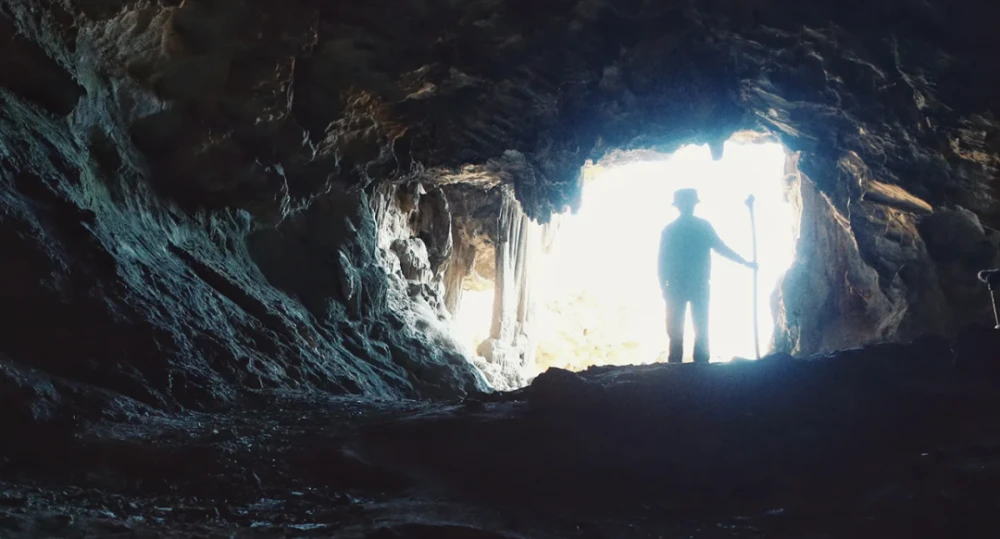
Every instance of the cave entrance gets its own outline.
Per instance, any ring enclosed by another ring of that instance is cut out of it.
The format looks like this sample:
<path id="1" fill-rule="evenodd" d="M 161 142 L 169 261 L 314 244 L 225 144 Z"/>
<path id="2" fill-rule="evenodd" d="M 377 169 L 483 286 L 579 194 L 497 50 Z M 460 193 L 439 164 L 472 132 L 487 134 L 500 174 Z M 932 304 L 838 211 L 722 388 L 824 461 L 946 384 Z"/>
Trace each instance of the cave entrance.
<path id="1" fill-rule="evenodd" d="M 711 222 L 724 242 L 749 259 L 752 240 L 749 213 L 744 202 L 750 192 L 756 196 L 756 203 L 760 291 L 758 305 L 752 306 L 752 271 L 713 254 L 710 310 L 712 362 L 754 356 L 752 313 L 757 308 L 762 353 L 770 347 L 774 325 L 769 298 L 794 259 L 796 211 L 788 197 L 789 187 L 784 183 L 786 159 L 784 147 L 776 143 L 755 144 L 727 141 L 722 159 L 714 161 L 708 146 L 687 146 L 668 156 L 628 156 L 585 168 L 582 204 L 577 213 L 562 220 L 556 238 L 540 261 L 534 287 L 538 291 L 536 373 L 553 366 L 577 371 L 593 365 L 643 364 L 666 360 L 665 310 L 657 279 L 657 256 L 661 229 L 678 215 L 671 203 L 675 189 L 690 187 L 698 189 L 701 201 L 695 214 Z M 688 316 L 685 341 L 685 361 L 692 361 L 693 330 Z"/>
<path id="2" fill-rule="evenodd" d="M 780 323 L 785 313 L 772 314 L 771 297 L 795 258 L 802 212 L 796 158 L 781 145 L 754 133 L 742 133 L 725 143 L 721 159 L 714 160 L 709 146 L 686 146 L 669 155 L 652 152 L 617 152 L 583 169 L 582 202 L 576 214 L 563 214 L 544 225 L 502 210 L 492 250 L 475 249 L 476 259 L 463 278 L 455 309 L 455 327 L 470 356 L 497 389 L 517 388 L 550 366 L 579 371 L 593 365 L 645 364 L 666 360 L 665 309 L 656 276 L 660 231 L 678 215 L 671 203 L 676 189 L 695 187 L 702 201 L 695 214 L 710 221 L 727 245 L 750 258 L 752 239 L 745 200 L 752 192 L 756 200 L 760 295 L 757 305 L 753 305 L 752 271 L 727 260 L 713 260 L 711 311 L 711 361 L 727 361 L 735 357 L 754 357 L 753 309 L 757 309 L 762 353 L 771 349 L 776 318 Z M 686 361 L 691 361 L 694 331 L 687 320 Z"/>

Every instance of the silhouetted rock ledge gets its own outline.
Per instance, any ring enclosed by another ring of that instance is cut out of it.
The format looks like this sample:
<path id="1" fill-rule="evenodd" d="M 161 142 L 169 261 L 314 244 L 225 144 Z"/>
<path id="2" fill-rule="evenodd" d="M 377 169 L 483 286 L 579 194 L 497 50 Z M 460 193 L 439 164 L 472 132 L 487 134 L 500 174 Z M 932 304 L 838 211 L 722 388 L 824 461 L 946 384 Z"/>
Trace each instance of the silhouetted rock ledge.
<path id="1" fill-rule="evenodd" d="M 956 341 L 928 338 L 909 345 L 880 345 L 804 360 L 780 356 L 722 364 L 592 368 L 584 373 L 549 371 L 524 390 L 465 402 L 425 402 L 325 396 L 317 393 L 264 390 L 233 412 L 135 415 L 81 420 L 40 451 L 16 451 L 24 445 L 10 444 L 0 469 L 0 531 L 7 535 L 99 536 L 112 531 L 128 536 L 162 535 L 223 537 L 312 532 L 340 537 L 588 537 L 583 530 L 604 530 L 594 537 L 670 536 L 721 537 L 912 537 L 987 536 L 1000 530 L 993 515 L 1000 498 L 995 487 L 1000 477 L 1000 366 L 1000 331 L 971 327 Z M 19 441 L 53 434 L 21 421 Z"/>

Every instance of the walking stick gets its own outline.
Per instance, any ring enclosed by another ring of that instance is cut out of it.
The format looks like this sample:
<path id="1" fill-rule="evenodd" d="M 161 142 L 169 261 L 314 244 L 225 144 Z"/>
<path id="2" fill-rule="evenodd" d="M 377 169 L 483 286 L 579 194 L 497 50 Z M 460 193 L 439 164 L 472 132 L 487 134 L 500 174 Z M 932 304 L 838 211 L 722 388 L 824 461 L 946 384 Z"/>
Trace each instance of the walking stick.
<path id="1" fill-rule="evenodd" d="M 757 239 L 755 221 L 754 206 L 755 198 L 753 194 L 750 194 L 745 202 L 749 210 L 750 216 L 752 239 L 752 262 L 754 263 L 753 274 L 753 323 L 755 354 L 757 359 L 761 359 L 759 337 L 758 304 L 758 281 L 759 269 L 757 266 Z"/>

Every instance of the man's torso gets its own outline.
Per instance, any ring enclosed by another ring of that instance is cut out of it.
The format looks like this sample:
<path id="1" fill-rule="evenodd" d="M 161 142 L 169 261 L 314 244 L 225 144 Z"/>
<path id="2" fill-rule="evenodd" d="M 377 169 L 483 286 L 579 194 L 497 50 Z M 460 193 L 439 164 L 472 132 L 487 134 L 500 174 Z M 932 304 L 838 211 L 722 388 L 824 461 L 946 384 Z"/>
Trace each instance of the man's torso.
<path id="1" fill-rule="evenodd" d="M 682 216 L 667 226 L 663 231 L 662 243 L 664 250 L 660 253 L 665 269 L 667 280 L 672 287 L 697 287 L 707 285 L 711 271 L 711 251 L 716 233 L 709 222 L 693 216 Z"/>

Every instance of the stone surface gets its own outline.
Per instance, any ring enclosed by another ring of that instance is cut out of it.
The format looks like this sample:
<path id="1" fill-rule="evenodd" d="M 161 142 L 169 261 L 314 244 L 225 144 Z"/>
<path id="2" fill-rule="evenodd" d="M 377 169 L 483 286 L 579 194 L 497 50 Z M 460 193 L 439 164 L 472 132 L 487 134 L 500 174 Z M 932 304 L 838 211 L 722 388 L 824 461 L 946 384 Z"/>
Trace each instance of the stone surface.
<path id="1" fill-rule="evenodd" d="M 0 472 L 0 534 L 37 536 L 335 534 L 344 537 L 787 537 L 997 536 L 997 332 L 964 325 L 989 319 L 987 295 L 975 272 L 998 265 L 996 182 L 1000 144 L 997 6 L 984 2 L 934 0 L 885 2 L 516 0 L 323 2 L 316 0 L 0 0 Z M 798 361 L 786 355 L 751 364 L 554 371 L 519 393 L 482 396 L 484 375 L 503 380 L 529 360 L 530 293 L 512 223 L 541 222 L 580 205 L 581 165 L 632 150 L 669 152 L 687 143 L 709 144 L 716 157 L 731 134 L 748 130 L 782 142 L 790 151 L 792 191 L 801 210 L 798 260 L 779 292 L 779 349 L 800 355 L 927 334 L 911 345 L 884 344 Z M 468 359 L 449 333 L 448 312 L 467 276 L 500 282 L 501 312 L 489 353 L 512 358 L 511 365 Z M 514 205 L 524 212 L 501 227 L 500 214 Z"/>
<path id="2" fill-rule="evenodd" d="M 637 537 L 774 538 L 995 537 L 1000 530 L 996 517 L 1000 471 L 1000 424 L 995 411 L 1000 402 L 1000 331 L 971 327 L 955 340 L 925 338 L 911 344 L 881 344 L 802 361 L 785 355 L 728 364 L 593 368 L 585 373 L 551 370 L 519 392 L 448 403 L 337 397 L 313 392 L 259 391 L 239 409 L 220 413 L 118 415 L 80 421 L 60 437 L 52 428 L 33 452 L 0 452 L 0 535 L 7 537 L 265 537 L 559 539 L 568 537 L 633 538 Z M 0 451 L 39 433 L 28 427 L 14 440 L 0 440 Z M 0 370 L 0 385 L 12 374 Z"/>
<path id="3" fill-rule="evenodd" d="M 969 272 L 996 265 L 996 226 L 1000 226 L 993 185 L 1000 151 L 995 97 L 1000 81 L 992 19 L 997 8 L 971 2 L 809 3 L 786 0 L 687 2 L 556 1 L 541 6 L 519 0 L 337 3 L 236 0 L 54 2 L 0 1 L 0 169 L 3 183 L 0 231 L 7 310 L 17 314 L 3 329 L 2 350 L 12 362 L 123 394 L 156 408 L 209 407 L 232 402 L 247 388 L 299 387 L 376 396 L 456 396 L 481 387 L 481 377 L 447 335 L 446 306 L 455 301 L 456 231 L 486 249 L 501 207 L 495 193 L 510 185 L 526 215 L 542 221 L 579 203 L 581 164 L 620 150 L 670 151 L 686 143 L 709 143 L 716 155 L 733 132 L 755 130 L 780 141 L 794 154 L 803 177 L 803 220 L 799 267 L 786 284 L 783 349 L 801 354 L 880 340 L 904 340 L 924 332 L 952 334 L 964 323 L 988 316 L 988 302 Z M 817 294 L 795 298 L 795 288 Z"/>
<path id="4" fill-rule="evenodd" d="M 396 257 L 377 243 L 392 225 L 376 218 L 372 195 L 334 176 L 336 167 L 321 165 L 327 150 L 322 144 L 297 165 L 269 157 L 262 143 L 279 122 L 235 133 L 220 112 L 227 106 L 244 106 L 220 95 L 235 82 L 209 78 L 226 74 L 222 64 L 238 62 L 238 42 L 247 38 L 246 6 L 188 2 L 178 9 L 131 3 L 106 10 L 71 13 L 58 6 L 4 5 L 0 105 L 0 241 L 5 254 L 3 268 L 5 321 L 0 338 L 3 363 L 11 369 L 37 369 L 41 378 L 52 376 L 119 394 L 154 408 L 214 408 L 231 404 L 246 390 L 285 387 L 385 397 L 422 396 L 450 397 L 486 387 L 428 306 L 410 298 L 408 285 L 387 260 Z M 423 263 L 447 257 L 451 231 L 439 229 L 448 207 L 442 196 L 432 194 L 426 222 L 412 233 L 430 231 Z M 276 88 L 257 86 L 238 90 L 265 100 Z M 319 174 L 300 183 L 289 177 L 311 167 Z M 289 141 L 303 155 L 309 150 L 300 133 Z M 423 242 L 407 233 L 401 241 Z"/>

